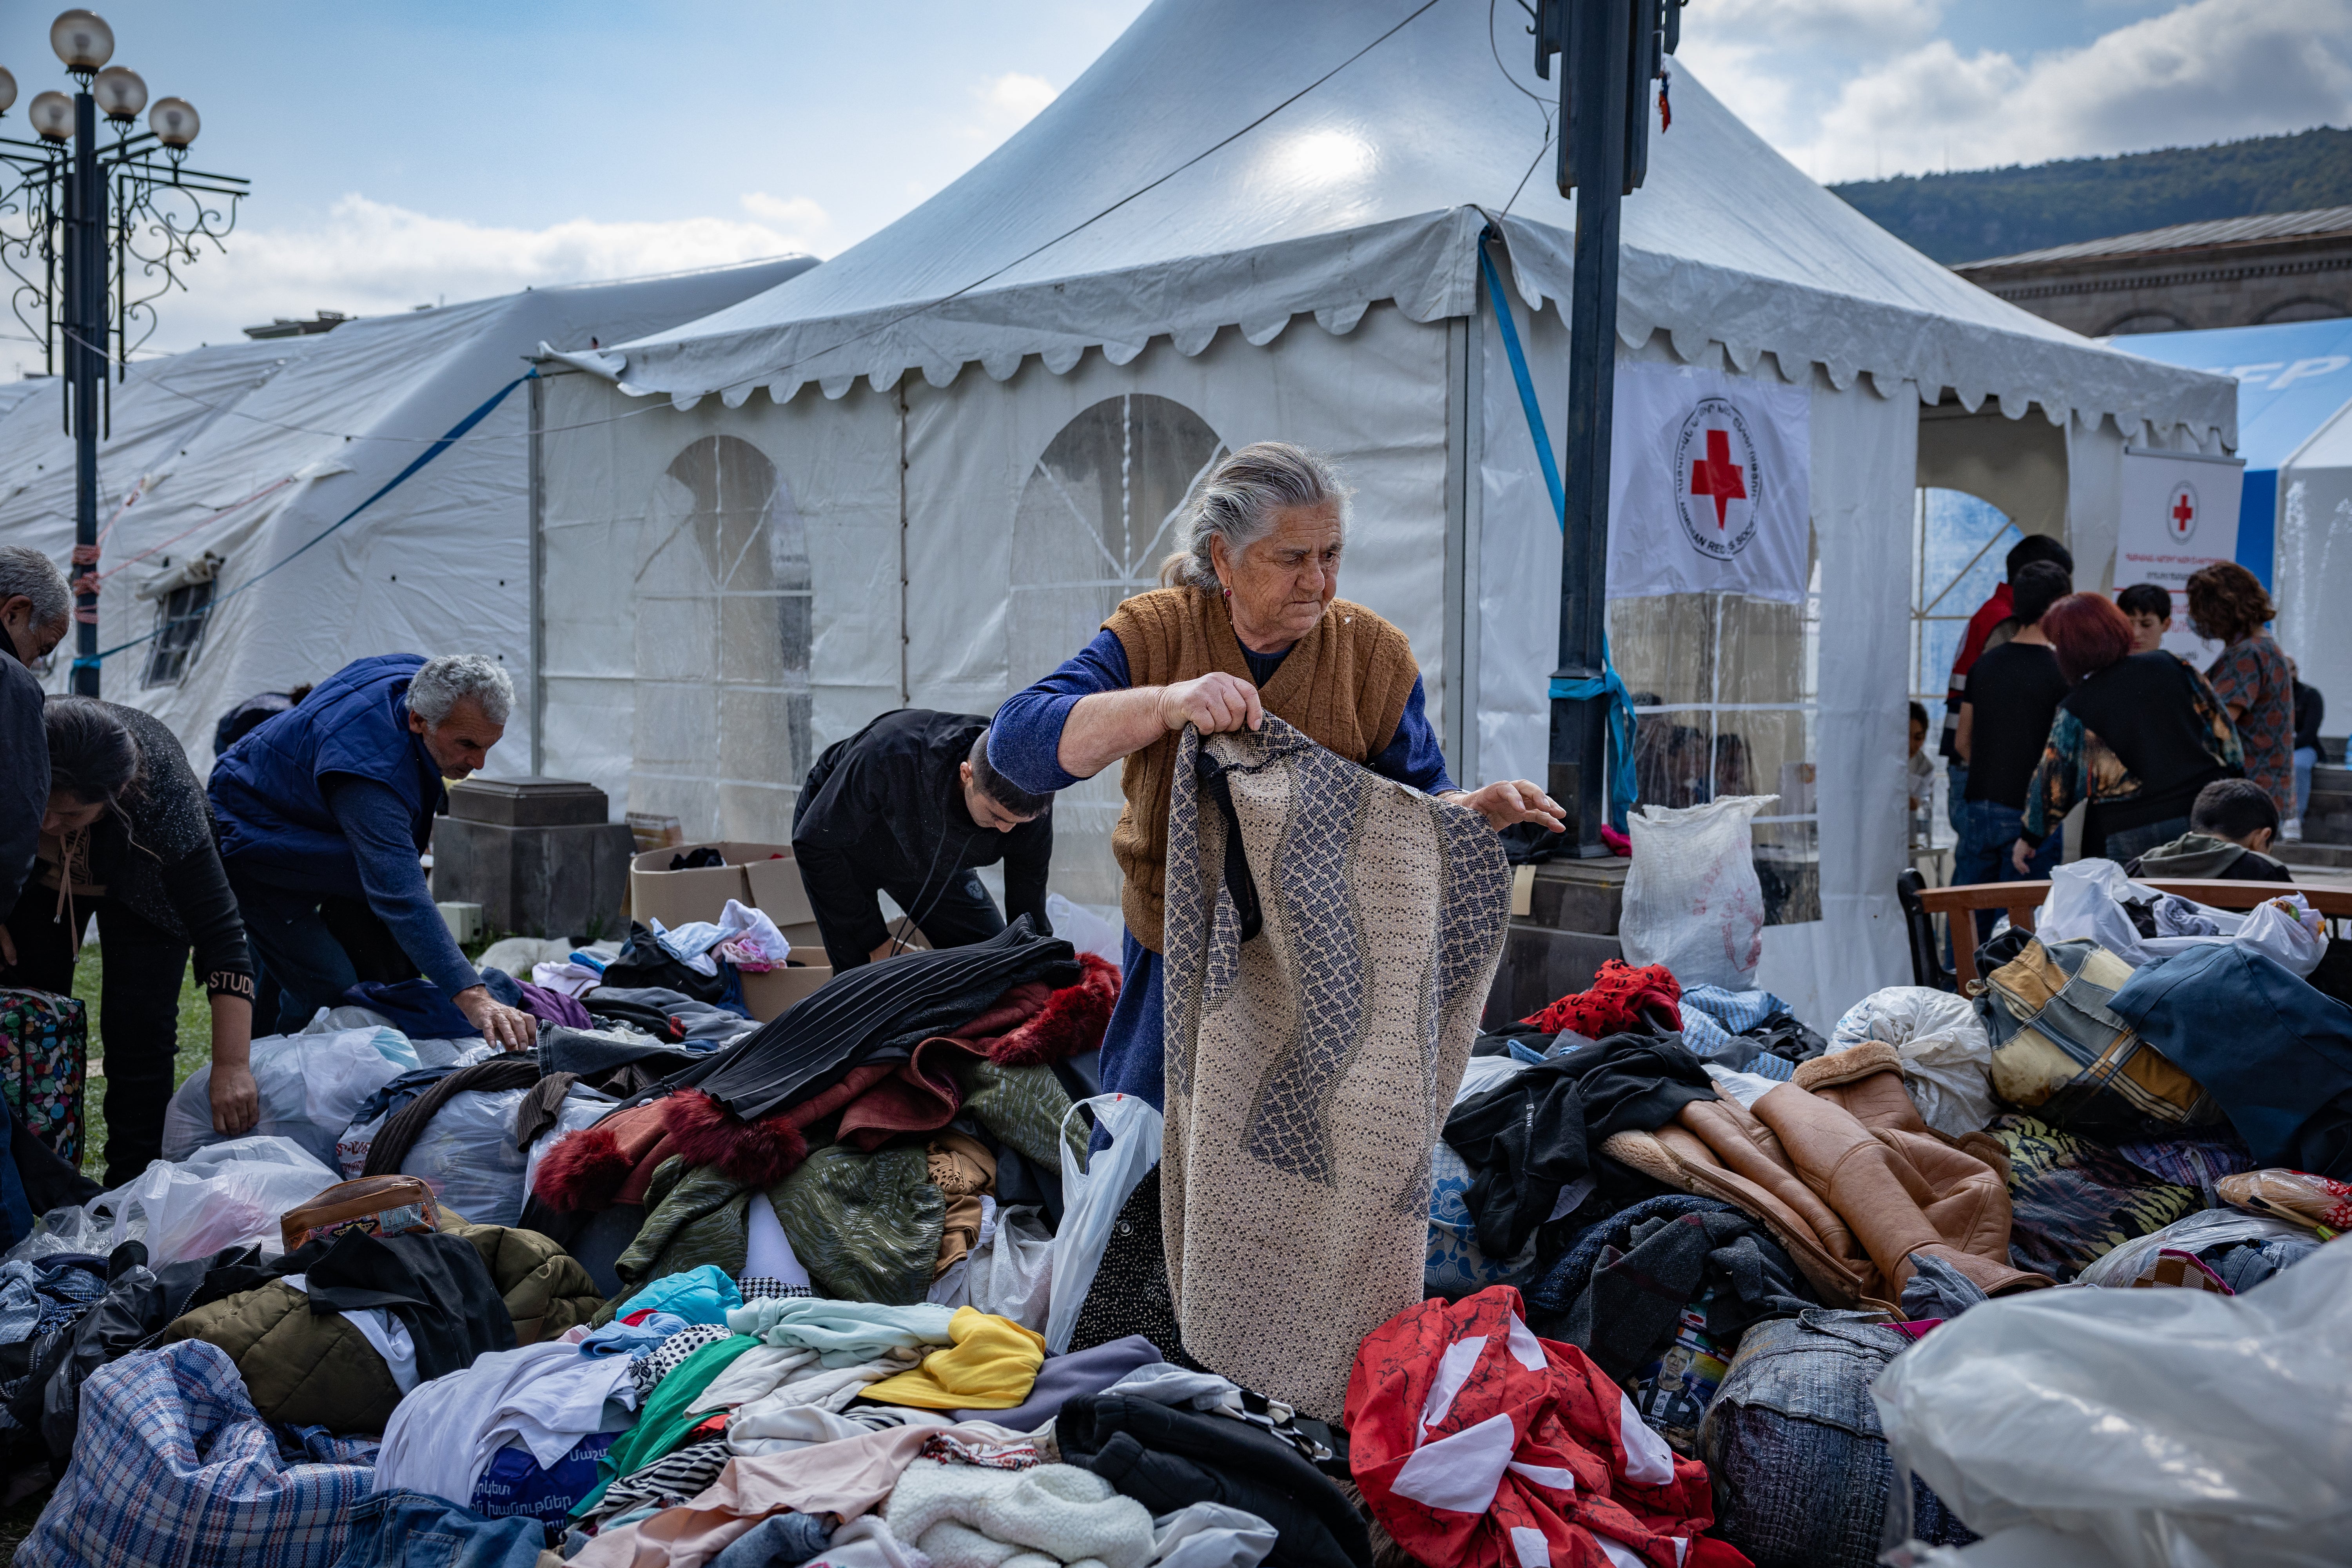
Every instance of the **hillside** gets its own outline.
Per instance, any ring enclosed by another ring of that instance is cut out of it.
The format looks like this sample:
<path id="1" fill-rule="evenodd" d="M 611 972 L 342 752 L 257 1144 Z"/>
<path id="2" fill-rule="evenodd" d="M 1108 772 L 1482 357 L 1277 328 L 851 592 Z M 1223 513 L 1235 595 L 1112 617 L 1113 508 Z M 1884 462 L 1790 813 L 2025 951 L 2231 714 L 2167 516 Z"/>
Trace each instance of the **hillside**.
<path id="1" fill-rule="evenodd" d="M 2352 205 L 2352 131 L 2323 128 L 2295 134 L 2119 156 L 1844 184 L 1828 187 L 1887 230 L 1937 261 L 1952 264 L 2186 222 Z"/>

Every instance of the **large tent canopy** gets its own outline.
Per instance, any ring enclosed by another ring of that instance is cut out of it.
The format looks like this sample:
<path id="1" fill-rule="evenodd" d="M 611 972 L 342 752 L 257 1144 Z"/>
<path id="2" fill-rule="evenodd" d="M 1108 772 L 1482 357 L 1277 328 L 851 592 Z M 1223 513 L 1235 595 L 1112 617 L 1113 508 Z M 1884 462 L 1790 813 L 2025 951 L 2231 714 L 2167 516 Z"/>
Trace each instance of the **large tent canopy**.
<path id="1" fill-rule="evenodd" d="M 1001 381 L 1034 353 L 1059 374 L 1092 347 L 1122 364 L 1160 334 L 1191 354 L 1229 325 L 1262 344 L 1303 312 L 1344 333 L 1374 300 L 1392 300 L 1413 321 L 1475 314 L 1475 237 L 1492 222 L 1506 237 L 1519 293 L 1532 306 L 1570 294 L 1574 206 L 1553 189 L 1546 114 L 1558 89 L 1533 77 L 1523 27 L 1473 0 L 1378 0 L 1268 6 L 1247 0 L 1158 0 L 1083 76 L 994 154 L 914 212 L 815 270 L 721 311 L 619 346 L 611 353 L 629 389 L 740 403 L 757 389 L 784 402 L 811 381 L 835 397 L 859 374 L 884 388 L 915 367 L 940 386 L 974 361 Z M 1672 129 L 1653 137 L 1648 184 L 1624 205 L 1619 332 L 1634 348 L 1663 328 L 1687 358 L 1713 341 L 1744 371 L 1769 352 L 1792 380 L 1817 363 L 1841 389 L 1861 374 L 2021 416 L 2029 405 L 2121 426 L 2185 424 L 2234 442 L 2234 401 L 2208 377 L 2169 376 L 1997 300 L 1889 236 L 1776 153 L 1675 63 Z"/>
<path id="2" fill-rule="evenodd" d="M 525 674 L 530 655 L 528 425 L 530 359 L 545 342 L 611 341 L 693 318 L 763 289 L 815 264 L 797 257 L 657 278 L 547 289 L 342 324 L 328 334 L 222 344 L 134 363 L 111 392 L 110 430 L 100 447 L 101 574 L 99 627 L 103 695 L 155 712 L 174 729 L 200 770 L 209 758 L 213 719 L 250 693 L 318 680 L 357 656 L 391 651 L 486 653 Z M 61 428 L 59 381 L 33 381 L 0 416 L 0 537 L 33 545 L 64 563 L 74 543 L 75 448 Z M 531 737 L 520 721 L 492 759 L 493 772 L 528 772 Z M 48 685 L 66 689 L 71 640 L 56 656 Z"/>
<path id="3" fill-rule="evenodd" d="M 1157 0 L 1053 105 L 950 187 L 825 265 L 701 319 L 594 350 L 575 338 L 548 387 L 546 695 L 550 767 L 594 780 L 698 836 L 763 841 L 787 835 L 799 781 L 819 751 L 897 705 L 984 713 L 1081 646 L 1119 597 L 1149 588 L 1193 476 L 1244 441 L 1285 438 L 1336 455 L 1357 489 L 1342 590 L 1407 632 L 1455 779 L 1543 778 L 1562 545 L 1535 447 L 1562 428 L 1575 208 L 1551 187 L 1550 85 L 1535 79 L 1518 13 L 1470 0 Z M 1950 483 L 2007 497 L 2023 526 L 2066 533 L 2094 575 L 2114 549 L 2126 441 L 2217 453 L 2236 438 L 2231 384 L 2098 345 L 1994 299 L 1882 232 L 1777 155 L 1675 64 L 1671 129 L 1654 130 L 1648 184 L 1625 203 L 1618 366 L 1622 436 L 1629 377 L 1687 410 L 1702 384 L 1771 415 L 1787 527 L 1775 593 L 1633 586 L 1659 519 L 1613 500 L 1611 647 L 1643 717 L 1635 749 L 1644 803 L 1673 806 L 1750 792 L 1779 797 L 1755 831 L 1769 910 L 1763 979 L 1818 1022 L 1902 973 L 1903 758 L 1916 486 Z M 1107 837 L 1120 801 L 1108 775 L 1065 790 L 1055 805 L 1055 887 L 1084 904 L 1117 902 Z"/>

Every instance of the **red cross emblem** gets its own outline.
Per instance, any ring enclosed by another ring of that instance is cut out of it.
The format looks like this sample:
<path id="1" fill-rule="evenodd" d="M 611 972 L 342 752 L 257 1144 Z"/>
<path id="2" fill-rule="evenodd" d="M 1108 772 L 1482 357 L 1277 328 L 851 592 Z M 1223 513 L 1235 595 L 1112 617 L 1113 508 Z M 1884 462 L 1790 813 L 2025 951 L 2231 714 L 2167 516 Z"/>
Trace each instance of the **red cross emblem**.
<path id="1" fill-rule="evenodd" d="M 1667 450 L 1666 476 L 1678 525 L 1685 540 L 1698 553 L 1720 563 L 1737 557 L 1757 535 L 1759 498 L 1768 491 L 1769 476 L 1759 468 L 1758 447 L 1741 409 L 1727 397 L 1712 395 L 1698 397 L 1684 418 Z"/>
<path id="2" fill-rule="evenodd" d="M 2173 487 L 2168 500 L 2165 519 L 2167 532 L 2175 542 L 2185 542 L 2194 533 L 2200 511 L 2199 499 L 2192 486 L 2184 481 Z"/>
<path id="3" fill-rule="evenodd" d="M 1743 480 L 1743 468 L 1731 460 L 1729 431 L 1711 428 L 1706 432 L 1706 456 L 1692 465 L 1690 486 L 1692 495 L 1713 499 L 1718 531 L 1725 527 L 1728 500 L 1747 498 L 1748 492 Z"/>

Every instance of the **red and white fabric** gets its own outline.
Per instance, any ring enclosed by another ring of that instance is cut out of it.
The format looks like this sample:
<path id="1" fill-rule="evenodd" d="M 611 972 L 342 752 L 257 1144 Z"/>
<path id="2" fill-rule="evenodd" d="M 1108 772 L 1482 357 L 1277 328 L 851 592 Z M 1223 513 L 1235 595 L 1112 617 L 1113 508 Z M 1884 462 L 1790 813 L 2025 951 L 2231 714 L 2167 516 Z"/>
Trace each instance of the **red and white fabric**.
<path id="1" fill-rule="evenodd" d="M 1433 1299 L 1401 1313 L 1362 1342 L 1345 1402 L 1353 1475 L 1374 1515 L 1405 1550 L 1425 1563 L 1487 1568 L 1747 1568 L 1748 1560 L 1728 1544 L 1704 1537 L 1714 1518 L 1706 1467 L 1678 1457 L 1640 1418 L 1627 1396 L 1580 1349 L 1537 1338 L 1526 1326 L 1518 1291 L 1496 1285 L 1454 1304 Z"/>

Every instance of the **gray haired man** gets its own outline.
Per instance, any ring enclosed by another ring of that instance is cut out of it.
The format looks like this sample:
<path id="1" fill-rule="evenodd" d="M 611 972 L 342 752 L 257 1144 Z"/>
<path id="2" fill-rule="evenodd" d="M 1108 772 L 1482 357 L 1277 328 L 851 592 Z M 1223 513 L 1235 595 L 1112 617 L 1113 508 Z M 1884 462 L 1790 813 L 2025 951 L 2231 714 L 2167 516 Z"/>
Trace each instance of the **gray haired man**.
<path id="1" fill-rule="evenodd" d="M 358 983 L 431 980 L 483 1037 L 507 1050 L 537 1044 L 536 1021 L 492 998 L 440 919 L 420 864 L 435 816 L 446 801 L 442 781 L 471 774 L 501 737 L 514 700 L 511 682 L 498 663 L 480 657 L 396 654 L 360 659 L 317 686 L 300 704 L 253 729 L 215 763 L 209 787 L 223 859 L 266 984 L 278 997 L 275 1017 L 263 1011 L 257 1026 L 293 1031 Z"/>
<path id="2" fill-rule="evenodd" d="M 49 763 L 44 723 L 44 691 L 28 667 L 49 655 L 71 626 L 72 599 L 68 584 L 56 564 L 37 551 L 22 545 L 0 545 L 0 910 L 12 909 L 33 863 L 49 789 Z"/>

